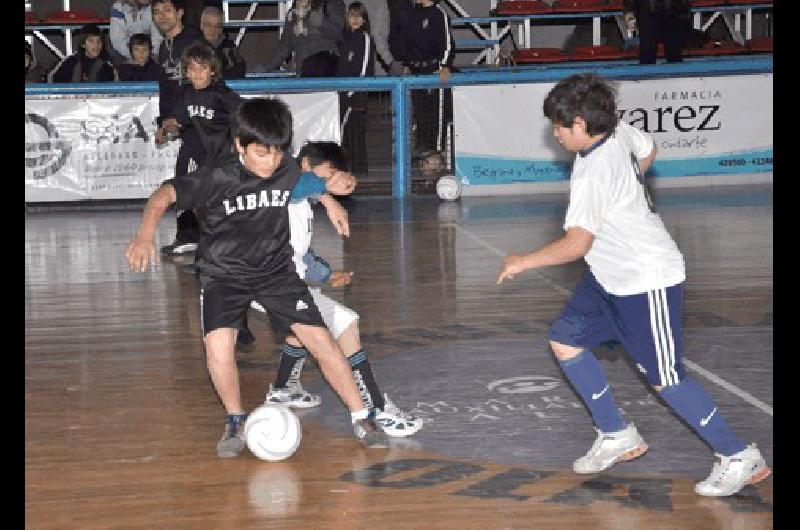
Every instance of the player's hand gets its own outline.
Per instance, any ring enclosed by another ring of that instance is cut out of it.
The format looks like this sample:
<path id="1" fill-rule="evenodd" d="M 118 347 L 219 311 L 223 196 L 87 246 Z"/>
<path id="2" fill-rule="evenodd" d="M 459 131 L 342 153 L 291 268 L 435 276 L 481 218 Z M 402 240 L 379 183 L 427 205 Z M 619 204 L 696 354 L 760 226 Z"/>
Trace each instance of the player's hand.
<path id="1" fill-rule="evenodd" d="M 167 134 L 163 127 L 161 127 L 156 130 L 154 137 L 154 140 L 156 145 L 161 145 L 167 142 Z"/>
<path id="2" fill-rule="evenodd" d="M 447 67 L 441 67 L 438 72 L 439 74 L 440 83 L 445 83 L 449 80 L 450 76 L 451 73 L 449 68 Z"/>
<path id="3" fill-rule="evenodd" d="M 173 135 L 178 134 L 181 127 L 176 118 L 168 118 L 162 121 L 162 127 L 167 134 Z"/>
<path id="4" fill-rule="evenodd" d="M 333 271 L 327 283 L 333 287 L 343 287 L 348 285 L 352 282 L 353 271 Z"/>
<path id="5" fill-rule="evenodd" d="M 323 194 L 320 200 L 325 207 L 331 222 L 339 235 L 346 237 L 350 236 L 348 213 L 346 209 L 337 201 L 327 194 Z"/>
<path id="6" fill-rule="evenodd" d="M 127 245 L 124 255 L 128 262 L 130 269 L 135 272 L 146 272 L 149 261 L 153 263 L 154 269 L 158 263 L 158 256 L 155 250 L 155 247 L 152 241 L 135 238 Z"/>
<path id="7" fill-rule="evenodd" d="M 333 176 L 326 181 L 326 188 L 329 193 L 336 195 L 348 195 L 352 193 L 356 187 L 357 181 L 356 177 L 352 173 L 343 171 L 336 171 Z"/>
<path id="8" fill-rule="evenodd" d="M 497 279 L 497 285 L 501 284 L 506 279 L 513 279 L 514 276 L 526 270 L 523 256 L 515 255 L 509 255 L 504 260 L 503 265 Z"/>

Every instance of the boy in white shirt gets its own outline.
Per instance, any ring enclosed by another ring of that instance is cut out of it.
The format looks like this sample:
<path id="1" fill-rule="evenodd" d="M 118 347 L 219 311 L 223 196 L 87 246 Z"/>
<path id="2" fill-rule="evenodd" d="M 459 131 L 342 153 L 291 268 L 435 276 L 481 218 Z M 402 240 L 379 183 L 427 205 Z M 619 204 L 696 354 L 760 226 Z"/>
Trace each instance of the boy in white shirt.
<path id="1" fill-rule="evenodd" d="M 602 368 L 589 348 L 610 340 L 619 341 L 663 400 L 711 446 L 719 459 L 708 478 L 695 486 L 695 493 L 707 496 L 727 496 L 766 478 L 771 472 L 754 443 L 748 446 L 731 430 L 707 392 L 695 381 L 686 376 L 682 362 L 681 306 L 685 274 L 683 257 L 655 211 L 643 177 L 656 155 L 656 148 L 650 136 L 617 119 L 615 88 L 595 74 L 580 74 L 562 80 L 548 93 L 543 106 L 544 114 L 552 123 L 555 137 L 568 150 L 577 153 L 570 179 L 570 197 L 563 237 L 525 255 L 507 255 L 497 280 L 498 284 L 526 270 L 585 259 L 590 269 L 549 332 L 550 344 L 566 376 L 581 397 L 594 420 L 598 436 L 588 453 L 573 463 L 575 473 L 598 473 L 614 464 L 641 456 L 649 448 L 632 424 L 624 423 Z"/>

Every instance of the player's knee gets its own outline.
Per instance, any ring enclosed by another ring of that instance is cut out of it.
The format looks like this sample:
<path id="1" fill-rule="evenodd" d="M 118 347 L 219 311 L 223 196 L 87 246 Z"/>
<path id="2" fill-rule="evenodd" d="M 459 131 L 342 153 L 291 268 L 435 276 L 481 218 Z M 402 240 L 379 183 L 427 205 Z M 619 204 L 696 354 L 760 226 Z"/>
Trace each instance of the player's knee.
<path id="1" fill-rule="evenodd" d="M 552 340 L 548 341 L 555 355 L 560 361 L 564 361 L 578 356 L 585 348 L 566 345 Z"/>
<path id="2" fill-rule="evenodd" d="M 298 348 L 303 346 L 301 342 L 299 341 L 295 335 L 291 334 L 286 336 L 285 341 L 288 344 L 294 347 Z"/>

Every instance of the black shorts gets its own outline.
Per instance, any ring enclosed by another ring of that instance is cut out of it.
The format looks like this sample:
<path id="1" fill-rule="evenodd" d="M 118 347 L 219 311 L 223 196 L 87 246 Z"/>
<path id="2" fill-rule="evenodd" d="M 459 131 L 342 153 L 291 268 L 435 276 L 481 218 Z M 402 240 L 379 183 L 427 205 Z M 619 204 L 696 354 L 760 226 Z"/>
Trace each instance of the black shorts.
<path id="1" fill-rule="evenodd" d="M 297 323 L 325 327 L 323 319 L 305 282 L 294 271 L 276 274 L 268 284 L 253 288 L 249 286 L 225 283 L 206 276 L 200 275 L 201 325 L 203 336 L 218 328 L 239 328 L 251 302 L 255 300 L 265 308 L 277 340 L 281 341 L 290 331 L 293 324 Z"/>

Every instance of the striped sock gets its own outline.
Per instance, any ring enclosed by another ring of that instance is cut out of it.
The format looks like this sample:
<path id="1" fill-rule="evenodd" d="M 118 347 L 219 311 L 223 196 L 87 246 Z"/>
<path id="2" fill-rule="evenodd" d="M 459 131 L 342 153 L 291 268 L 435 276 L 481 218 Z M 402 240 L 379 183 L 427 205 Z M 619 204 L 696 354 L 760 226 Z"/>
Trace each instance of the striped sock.
<path id="1" fill-rule="evenodd" d="M 298 384 L 304 363 L 308 350 L 303 347 L 295 347 L 287 343 L 283 344 L 280 362 L 276 379 L 274 384 L 274 388 L 286 388 L 288 384 Z"/>
<path id="2" fill-rule="evenodd" d="M 380 391 L 372 373 L 370 365 L 365 352 L 361 349 L 353 354 L 348 359 L 353 375 L 355 381 L 364 403 L 367 408 L 377 408 L 383 410 L 385 404 L 383 396 Z"/>
<path id="3" fill-rule="evenodd" d="M 559 360 L 562 369 L 570 382 L 582 399 L 598 429 L 605 433 L 616 432 L 625 429 L 625 423 L 621 416 L 606 378 L 603 369 L 591 351 L 587 349 L 583 351 L 576 357 L 563 361 Z"/>

